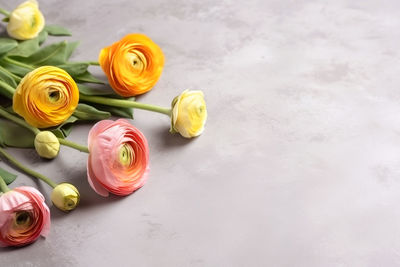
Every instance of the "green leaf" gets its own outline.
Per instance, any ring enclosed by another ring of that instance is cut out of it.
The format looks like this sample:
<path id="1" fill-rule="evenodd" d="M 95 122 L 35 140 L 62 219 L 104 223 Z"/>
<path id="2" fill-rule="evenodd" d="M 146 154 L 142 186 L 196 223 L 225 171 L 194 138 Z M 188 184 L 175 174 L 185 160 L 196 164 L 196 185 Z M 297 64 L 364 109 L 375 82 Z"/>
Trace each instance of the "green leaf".
<path id="1" fill-rule="evenodd" d="M 1 119 L 0 122 L 0 139 L 3 146 L 6 146 L 22 148 L 30 148 L 34 147 L 34 141 L 35 135 L 29 130 L 21 126 L 9 121 Z"/>
<path id="2" fill-rule="evenodd" d="M 79 120 L 78 119 L 78 118 L 72 115 L 65 121 L 60 125 L 54 128 L 48 129 L 50 131 L 54 133 L 57 137 L 62 138 L 66 138 L 70 133 L 72 129 L 72 124 Z"/>
<path id="3" fill-rule="evenodd" d="M 124 118 L 133 119 L 134 117 L 134 110 L 131 108 L 126 108 L 118 107 L 103 105 L 95 104 L 93 106 L 100 110 L 110 112 L 112 115 Z"/>
<path id="4" fill-rule="evenodd" d="M 34 53 L 39 50 L 39 41 L 38 37 L 33 39 L 19 42 L 17 47 L 16 47 L 7 54 L 7 56 L 12 57 L 21 57 L 25 58 L 28 57 Z"/>
<path id="5" fill-rule="evenodd" d="M 11 64 L 3 60 L 0 60 L 0 64 L 9 71 L 21 77 L 24 77 L 30 70 L 27 69 L 22 67 L 17 66 L 13 64 Z"/>
<path id="6" fill-rule="evenodd" d="M 89 104 L 99 110 L 111 113 L 112 115 L 125 118 L 133 119 L 134 117 L 134 110 L 131 108 L 116 107 L 112 106 L 98 104 L 94 104 L 90 102 L 88 102 Z M 99 95 L 117 99 L 135 100 L 135 97 L 125 98 L 115 94 L 109 94 L 111 93 L 103 90 L 102 90 L 89 87 L 85 85 L 79 84 L 78 85 L 81 94 L 86 95 Z"/>
<path id="7" fill-rule="evenodd" d="M 63 125 L 63 127 L 61 129 L 62 132 L 65 137 L 63 138 L 66 138 L 71 132 L 73 127 L 73 123 L 71 123 Z"/>
<path id="8" fill-rule="evenodd" d="M 9 22 L 10 18 L 9 20 L 9 17 L 6 17 L 1 20 L 4 22 Z"/>
<path id="9" fill-rule="evenodd" d="M 16 40 L 9 38 L 0 38 L 0 55 L 4 54 L 17 47 L 18 46 L 18 42 Z"/>
<path id="10" fill-rule="evenodd" d="M 86 72 L 89 65 L 88 63 L 67 63 L 65 64 L 60 65 L 56 66 L 58 67 L 65 70 L 66 71 L 73 77 L 80 75 Z"/>
<path id="11" fill-rule="evenodd" d="M 2 147 L 6 147 L 5 141 L 4 141 L 2 136 L 0 133 L 0 146 Z"/>
<path id="12" fill-rule="evenodd" d="M 108 112 L 99 110 L 89 105 L 84 104 L 80 103 L 75 111 L 71 117 L 70 117 L 64 122 L 60 125 L 56 127 L 48 129 L 50 131 L 54 133 L 57 137 L 62 138 L 66 138 L 70 133 L 74 124 L 80 121 L 96 120 L 100 120 L 109 118 L 112 115 Z"/>
<path id="13" fill-rule="evenodd" d="M 51 130 L 50 130 L 56 137 L 65 139 L 66 137 L 61 129 L 62 128 L 56 128 Z"/>
<path id="14" fill-rule="evenodd" d="M 15 88 L 17 87 L 17 84 L 13 77 L 4 69 L 3 70 L 0 66 L 0 79 L 2 80 L 11 86 Z"/>
<path id="15" fill-rule="evenodd" d="M 105 88 L 96 88 L 90 87 L 84 84 L 78 83 L 78 87 L 81 94 L 86 95 L 95 95 L 100 96 L 98 95 L 107 96 L 113 96 L 115 95 L 111 92 L 106 90 L 103 89 Z"/>
<path id="16" fill-rule="evenodd" d="M 100 120 L 109 118 L 111 116 L 110 112 L 101 111 L 97 109 L 92 106 L 85 104 L 79 103 L 76 109 L 73 114 L 76 117 L 80 120 Z"/>
<path id="17" fill-rule="evenodd" d="M 41 45 L 46 41 L 48 36 L 48 32 L 44 30 L 42 30 L 39 34 L 37 38 L 38 38 L 39 45 Z"/>
<path id="18" fill-rule="evenodd" d="M 82 74 L 74 77 L 77 82 L 88 83 L 92 83 L 103 84 L 105 83 L 101 81 L 93 76 L 90 72 L 87 71 Z"/>
<path id="19" fill-rule="evenodd" d="M 37 66 L 50 65 L 61 65 L 65 64 L 77 46 L 79 42 L 75 42 L 67 43 L 66 41 L 62 41 L 62 42 L 51 44 L 47 46 L 41 48 L 37 51 L 28 57 L 18 59 L 22 62 Z"/>
<path id="20" fill-rule="evenodd" d="M 19 116 L 13 109 L 12 104 L 11 102 L 11 105 L 6 106 L 8 107 L 3 107 L 7 112 L 13 115 Z"/>
<path id="21" fill-rule="evenodd" d="M 49 65 L 58 65 L 63 64 L 67 61 L 66 56 L 67 43 L 66 41 L 62 41 L 62 42 L 51 44 L 42 48 L 41 48 L 36 52 L 26 58 L 22 58 L 21 61 L 29 64 L 38 66 Z"/>
<path id="22" fill-rule="evenodd" d="M 46 25 L 44 29 L 49 35 L 56 36 L 69 36 L 73 35 L 69 32 L 69 30 L 61 26 L 55 25 Z"/>
<path id="23" fill-rule="evenodd" d="M 17 175 L 11 173 L 2 168 L 0 168 L 0 175 L 8 186 L 10 184 L 16 179 Z"/>
<path id="24" fill-rule="evenodd" d="M 77 47 L 79 45 L 79 41 L 74 41 L 76 42 L 69 42 L 67 43 L 66 52 L 66 60 L 70 60 L 69 59 L 74 51 Z"/>

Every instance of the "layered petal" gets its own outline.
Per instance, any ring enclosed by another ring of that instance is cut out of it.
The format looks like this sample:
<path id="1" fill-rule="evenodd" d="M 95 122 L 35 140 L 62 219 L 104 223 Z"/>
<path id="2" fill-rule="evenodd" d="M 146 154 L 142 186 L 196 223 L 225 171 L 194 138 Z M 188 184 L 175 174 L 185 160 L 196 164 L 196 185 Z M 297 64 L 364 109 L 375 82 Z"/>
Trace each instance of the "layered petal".
<path id="1" fill-rule="evenodd" d="M 45 20 L 42 14 L 39 9 L 38 2 L 34 0 L 30 0 L 21 4 L 15 9 L 11 12 L 9 18 L 9 22 L 7 25 L 7 31 L 10 36 L 16 39 L 21 40 L 26 40 L 34 38 L 41 32 L 45 24 Z"/>
<path id="2" fill-rule="evenodd" d="M 90 151 L 88 160 L 87 169 L 89 184 L 99 195 L 108 196 L 109 192 L 118 195 L 126 196 L 141 187 L 146 181 L 149 168 L 149 152 L 147 140 L 143 134 L 126 120 L 121 119 L 116 121 L 104 120 L 97 123 L 91 130 L 88 137 L 89 151 Z"/>
<path id="3" fill-rule="evenodd" d="M 21 186 L 0 196 L 0 246 L 21 246 L 29 244 L 35 241 L 40 235 L 45 236 L 48 234 L 50 227 L 50 213 L 49 209 L 45 203 L 43 195 L 39 191 L 34 188 L 26 186 Z"/>
<path id="4" fill-rule="evenodd" d="M 162 72 L 164 64 L 164 56 L 162 51 L 158 45 L 145 35 L 141 34 L 130 34 L 108 47 L 102 49 L 99 55 L 99 62 L 103 70 L 107 76 L 111 87 L 119 94 L 126 97 L 139 95 L 151 90 L 158 80 Z"/>
<path id="5" fill-rule="evenodd" d="M 24 118 L 30 125 L 40 128 L 45 128 L 59 125 L 72 115 L 78 104 L 79 100 L 79 91 L 75 82 L 69 74 L 60 68 L 52 66 L 44 66 L 36 69 L 27 74 L 20 82 L 13 96 L 13 107 L 14 111 Z"/>
<path id="6" fill-rule="evenodd" d="M 171 130 L 171 132 L 179 132 L 183 137 L 190 138 L 195 137 L 201 134 L 204 130 L 205 125 L 207 118 L 207 110 L 203 92 L 201 91 L 192 91 L 186 90 L 174 99 L 172 103 Z"/>

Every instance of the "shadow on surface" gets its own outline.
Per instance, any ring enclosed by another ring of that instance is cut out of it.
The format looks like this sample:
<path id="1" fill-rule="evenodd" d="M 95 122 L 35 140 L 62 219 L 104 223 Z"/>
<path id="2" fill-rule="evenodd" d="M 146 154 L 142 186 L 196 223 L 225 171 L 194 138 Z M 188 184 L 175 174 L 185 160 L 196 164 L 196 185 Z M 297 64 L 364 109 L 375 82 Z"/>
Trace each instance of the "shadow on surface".
<path id="1" fill-rule="evenodd" d="M 86 209 L 94 206 L 110 204 L 121 199 L 122 198 L 111 194 L 109 197 L 103 197 L 97 194 L 90 186 L 87 180 L 87 174 L 86 169 L 73 172 L 73 177 L 69 177 L 66 182 L 70 183 L 77 187 L 80 193 L 80 202 L 77 209 Z M 53 205 L 50 208 L 52 216 L 52 219 L 56 220 L 65 217 L 66 213 L 58 209 Z"/>
<path id="2" fill-rule="evenodd" d="M 9 37 L 7 33 L 6 26 L 4 24 L 0 24 L 0 37 Z"/>
<path id="3" fill-rule="evenodd" d="M 169 149 L 177 147 L 181 147 L 193 142 L 197 139 L 196 138 L 192 138 L 190 139 L 182 137 L 179 133 L 177 133 L 173 134 L 169 132 L 169 129 L 171 128 L 162 126 L 163 127 L 158 127 L 153 130 L 153 131 L 160 141 L 161 149 Z"/>
<path id="4" fill-rule="evenodd" d="M 24 245 L 26 246 L 16 247 L 0 247 L 0 254 L 9 252 L 18 250 L 22 250 L 26 248 L 28 248 L 33 245 L 33 244 L 38 242 L 45 241 L 45 238 L 41 237 L 40 236 L 37 240 L 30 244 Z"/>

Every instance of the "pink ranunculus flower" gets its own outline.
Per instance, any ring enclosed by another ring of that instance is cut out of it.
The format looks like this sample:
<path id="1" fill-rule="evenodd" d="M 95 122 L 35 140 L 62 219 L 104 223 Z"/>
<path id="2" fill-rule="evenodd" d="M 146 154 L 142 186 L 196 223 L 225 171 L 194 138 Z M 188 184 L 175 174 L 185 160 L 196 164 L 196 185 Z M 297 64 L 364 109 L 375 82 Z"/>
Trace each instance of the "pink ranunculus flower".
<path id="1" fill-rule="evenodd" d="M 87 167 L 88 179 L 90 185 L 98 194 L 106 197 L 111 193 L 118 195 L 125 196 L 142 187 L 146 181 L 149 168 L 149 150 L 147 140 L 143 134 L 126 120 L 120 119 L 115 121 L 109 120 L 103 120 L 95 124 L 89 132 L 88 141 L 89 155 Z"/>
<path id="2" fill-rule="evenodd" d="M 0 247 L 13 246 L 23 246 L 34 242 L 40 235 L 45 236 L 48 234 L 50 227 L 50 213 L 49 209 L 45 203 L 45 199 L 41 193 L 35 188 L 27 186 L 21 186 L 5 193 L 0 196 Z"/>

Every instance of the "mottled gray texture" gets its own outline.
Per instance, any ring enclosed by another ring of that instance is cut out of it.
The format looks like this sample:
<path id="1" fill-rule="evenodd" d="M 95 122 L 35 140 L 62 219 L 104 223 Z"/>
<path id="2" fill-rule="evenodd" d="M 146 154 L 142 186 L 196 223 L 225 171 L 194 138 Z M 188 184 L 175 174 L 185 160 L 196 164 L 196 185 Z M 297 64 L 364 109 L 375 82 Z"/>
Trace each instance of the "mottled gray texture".
<path id="1" fill-rule="evenodd" d="M 361 266 L 400 266 L 400 260 L 400 88 L 399 63 L 400 25 L 398 1 L 323 1 L 255 0 L 245 1 L 178 0 L 122 1 L 71 1 L 53 0 L 40 2 L 48 22 L 68 26 L 73 32 L 72 40 L 81 40 L 81 45 L 73 57 L 78 60 L 95 60 L 101 48 L 132 32 L 146 33 L 161 46 L 166 56 L 165 70 L 154 90 L 139 98 L 141 102 L 169 105 L 173 97 L 185 89 L 203 89 L 208 105 L 209 118 L 205 132 L 201 137 L 189 141 L 168 133 L 169 121 L 166 116 L 137 110 L 134 124 L 147 136 L 151 151 L 151 173 L 147 184 L 131 196 L 103 198 L 96 195 L 86 181 L 86 155 L 64 147 L 60 156 L 52 162 L 43 161 L 32 151 L 9 149 L 12 153 L 31 166 L 59 181 L 70 181 L 77 185 L 82 193 L 82 202 L 79 208 L 70 214 L 63 214 L 52 207 L 52 227 L 50 236 L 24 248 L 0 250 L 0 266 L 278 266 Z M 82 125 L 73 132 L 70 139 L 84 144 L 90 125 Z M 38 185 L 31 179 L 21 174 L 14 186 L 25 184 Z M 1 6 L 9 8 L 15 5 L 14 1 L 2 1 Z M 47 185 L 39 184 L 49 197 Z"/>

